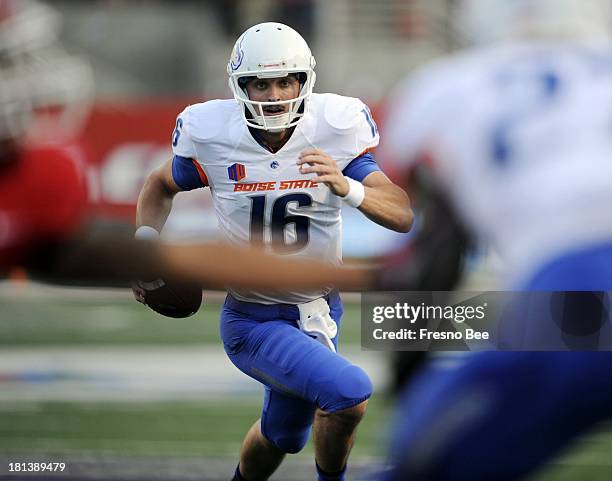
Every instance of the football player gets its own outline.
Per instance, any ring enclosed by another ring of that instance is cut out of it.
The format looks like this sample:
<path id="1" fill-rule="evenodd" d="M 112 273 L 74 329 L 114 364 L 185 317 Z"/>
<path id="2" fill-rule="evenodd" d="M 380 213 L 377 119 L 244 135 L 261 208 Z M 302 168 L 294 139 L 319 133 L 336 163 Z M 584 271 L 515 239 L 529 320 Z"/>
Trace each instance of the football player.
<path id="1" fill-rule="evenodd" d="M 367 106 L 358 99 L 338 95 L 313 93 L 315 61 L 305 40 L 290 27 L 277 23 L 263 23 L 250 28 L 237 39 L 227 67 L 233 100 L 215 100 L 190 106 L 178 115 L 172 139 L 174 157 L 149 177 L 139 197 L 137 215 L 138 235 L 154 235 L 161 230 L 171 209 L 172 198 L 176 193 L 209 186 L 221 231 L 227 240 L 238 245 L 262 245 L 270 252 L 296 259 L 315 259 L 332 266 L 341 264 L 341 205 L 357 208 L 374 222 L 403 233 L 411 228 L 412 216 L 408 196 L 381 172 L 369 151 L 379 143 L 378 129 Z M 230 288 L 221 315 L 221 334 L 226 352 L 237 368 L 266 385 L 262 414 L 245 436 L 234 480 L 266 481 L 287 454 L 301 451 L 308 439 L 314 422 L 315 465 L 321 481 L 342 480 L 358 423 L 363 415 L 373 386 L 365 372 L 336 353 L 342 304 L 337 291 L 330 287 L 305 290 L 288 290 L 285 285 L 281 291 Z"/>
<path id="2" fill-rule="evenodd" d="M 87 192 L 81 152 L 71 140 L 88 108 L 91 89 L 91 74 L 87 65 L 80 59 L 67 55 L 56 42 L 60 19 L 54 9 L 37 2 L 23 2 L 0 0 L 0 220 L 0 271 L 6 271 L 12 266 L 26 263 L 42 244 L 49 245 L 52 240 L 72 236 L 78 230 L 87 201 Z"/>
<path id="3" fill-rule="evenodd" d="M 458 219 L 472 237 L 492 245 L 500 253 L 508 268 L 499 280 L 508 289 L 528 291 L 612 291 L 612 162 L 612 145 L 609 140 L 612 98 L 612 52 L 609 40 L 611 2 L 603 0 L 526 0 L 519 2 L 492 0 L 457 0 L 454 25 L 477 46 L 430 65 L 401 85 L 394 97 L 381 155 L 405 173 L 419 164 L 426 165 L 446 200 L 446 219 Z M 382 478 L 389 481 L 412 480 L 513 480 L 523 476 L 547 460 L 594 423 L 612 415 L 612 354 L 591 352 L 486 352 L 470 354 L 451 368 L 430 364 L 407 389 L 399 403 L 391 456 L 392 469 Z M 583 327 L 595 311 L 601 322 L 610 323 L 604 294 L 585 292 L 563 295 L 588 309 L 566 313 L 574 325 Z M 530 319 L 535 327 L 544 323 L 544 316 Z"/>

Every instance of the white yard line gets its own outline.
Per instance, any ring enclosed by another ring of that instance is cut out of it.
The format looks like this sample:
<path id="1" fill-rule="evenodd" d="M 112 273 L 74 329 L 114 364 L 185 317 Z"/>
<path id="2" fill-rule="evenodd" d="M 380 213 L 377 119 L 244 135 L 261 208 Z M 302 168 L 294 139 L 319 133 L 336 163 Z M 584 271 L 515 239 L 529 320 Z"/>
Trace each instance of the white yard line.
<path id="1" fill-rule="evenodd" d="M 228 395 L 251 395 L 261 393 L 261 385 L 236 369 L 231 363 L 220 346 L 165 346 L 155 347 L 138 345 L 117 347 L 95 346 L 60 346 L 36 348 L 17 348 L 3 347 L 0 351 L 0 402 L 21 401 L 34 402 L 44 400 L 68 401 L 157 400 L 192 400 L 216 398 Z M 388 383 L 386 359 L 383 354 L 351 348 L 342 352 L 345 356 L 365 369 L 373 380 L 376 389 L 383 389 Z"/>

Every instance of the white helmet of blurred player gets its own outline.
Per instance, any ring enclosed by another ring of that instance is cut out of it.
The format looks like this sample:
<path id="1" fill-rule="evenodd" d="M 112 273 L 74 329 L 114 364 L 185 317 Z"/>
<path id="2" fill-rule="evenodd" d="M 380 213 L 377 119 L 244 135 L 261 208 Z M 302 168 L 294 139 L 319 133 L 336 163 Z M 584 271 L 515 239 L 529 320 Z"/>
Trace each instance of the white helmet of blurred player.
<path id="1" fill-rule="evenodd" d="M 306 42 L 298 32 L 283 24 L 270 22 L 256 25 L 245 31 L 235 43 L 227 69 L 229 76 L 229 86 L 235 98 L 241 105 L 243 118 L 249 127 L 272 131 L 280 131 L 298 124 L 308 110 L 309 103 L 316 77 L 314 70 L 315 60 Z M 267 102 L 251 101 L 246 90 L 246 82 L 252 78 L 275 78 L 284 77 L 293 73 L 297 75 L 301 85 L 298 97 L 290 100 Z M 265 116 L 262 108 L 272 105 L 289 106 L 283 114 Z"/>
<path id="2" fill-rule="evenodd" d="M 62 49 L 57 40 L 61 19 L 56 11 L 47 5 L 30 0 L 0 0 L 0 140 L 13 139 L 26 137 L 38 140 L 65 140 L 77 132 L 90 108 L 93 91 L 93 77 L 90 67 L 81 59 L 69 55 Z"/>
<path id="3" fill-rule="evenodd" d="M 611 17 L 610 0 L 456 0 L 453 5 L 452 23 L 460 43 L 471 45 L 485 44 L 503 41 L 533 39 L 573 39 L 586 41 L 603 39 L 610 37 Z"/>

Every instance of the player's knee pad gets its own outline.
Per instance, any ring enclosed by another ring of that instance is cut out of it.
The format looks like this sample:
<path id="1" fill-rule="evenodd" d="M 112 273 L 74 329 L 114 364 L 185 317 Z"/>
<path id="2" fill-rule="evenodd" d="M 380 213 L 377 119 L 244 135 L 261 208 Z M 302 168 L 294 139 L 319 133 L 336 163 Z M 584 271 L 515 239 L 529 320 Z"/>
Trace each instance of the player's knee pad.
<path id="1" fill-rule="evenodd" d="M 311 426 L 298 430 L 294 429 L 284 432 L 281 426 L 276 426 L 277 429 L 267 430 L 265 433 L 262 428 L 262 433 L 266 439 L 283 452 L 290 454 L 294 454 L 300 452 L 307 443 L 310 436 Z"/>
<path id="2" fill-rule="evenodd" d="M 366 400 L 371 396 L 373 387 L 370 379 L 363 369 L 354 365 L 348 365 L 338 371 L 336 375 L 328 382 L 323 394 L 319 400 L 319 407 L 323 410 L 329 412 L 334 412 L 352 407 Z"/>

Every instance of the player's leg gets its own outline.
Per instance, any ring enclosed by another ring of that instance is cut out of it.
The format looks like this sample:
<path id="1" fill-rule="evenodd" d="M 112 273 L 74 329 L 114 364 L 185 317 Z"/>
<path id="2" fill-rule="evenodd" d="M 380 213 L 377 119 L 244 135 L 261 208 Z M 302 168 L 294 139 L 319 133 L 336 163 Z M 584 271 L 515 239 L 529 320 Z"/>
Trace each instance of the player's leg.
<path id="1" fill-rule="evenodd" d="M 394 467 L 383 479 L 390 481 L 410 480 L 480 481 L 490 480 L 507 481 L 517 479 L 555 454 L 571 440 L 595 422 L 612 414 L 612 353 L 528 353 L 487 352 L 468 356 L 467 361 L 455 370 L 432 366 L 424 371 L 400 401 L 396 418 L 391 460 Z"/>
<path id="2" fill-rule="evenodd" d="M 262 433 L 265 438 L 284 452 L 298 452 L 309 437 L 303 435 L 302 426 L 310 426 L 314 404 L 335 418 L 348 417 L 336 413 L 348 410 L 362 411 L 364 406 L 358 406 L 368 399 L 371 393 L 371 382 L 363 371 L 297 329 L 296 321 L 283 319 L 258 323 L 254 326 L 244 327 L 245 321 L 240 320 L 241 313 L 225 305 L 224 316 L 233 320 L 222 325 L 222 335 L 229 357 L 238 368 L 271 388 L 270 404 L 264 417 L 273 420 L 294 411 L 302 411 L 302 417 L 290 413 L 290 419 L 299 420 L 295 429 L 275 429 L 280 425 L 288 426 L 287 422 L 262 422 Z M 272 402 L 278 398 L 273 394 L 282 394 L 296 404 L 302 401 L 310 404 L 307 415 L 299 406 L 288 409 L 285 404 Z M 347 445 L 342 454 L 340 463 L 345 460 L 351 445 Z M 234 305 L 233 307 L 248 310 L 249 306 Z M 338 312 L 332 309 L 332 316 L 336 321 Z M 267 429 L 268 424 L 276 428 Z M 351 416 L 355 420 L 361 416 Z M 250 314 L 257 315 L 254 309 Z M 267 309 L 257 308 L 261 312 Z M 289 317 L 296 315 L 292 312 Z"/>
<path id="3" fill-rule="evenodd" d="M 366 412 L 367 400 L 352 407 L 334 412 L 330 412 L 317 409 L 313 428 L 313 438 L 315 449 L 315 457 L 320 477 L 331 479 L 335 478 L 340 479 L 340 475 L 344 473 L 350 452 L 354 443 L 358 425 Z"/>
<path id="4" fill-rule="evenodd" d="M 250 429 L 243 443 L 240 459 L 240 473 L 247 481 L 266 479 L 276 470 L 286 453 L 297 453 L 305 446 L 309 438 L 315 413 L 316 405 L 310 402 L 266 388 L 266 394 L 262 416 Z M 333 413 L 328 413 L 318 409 L 314 432 L 315 452 L 316 461 L 321 479 L 341 479 L 355 437 L 356 427 L 365 411 L 365 401 L 357 406 Z"/>
<path id="5" fill-rule="evenodd" d="M 239 463 L 232 481 L 266 481 L 278 467 L 286 455 L 286 451 L 282 450 L 263 435 L 261 429 L 261 419 L 257 419 L 246 434 L 241 447 Z M 257 319 L 250 319 L 243 313 L 235 311 L 224 306 L 221 315 L 221 335 L 226 352 L 235 365 L 234 359 L 238 359 L 248 364 L 249 353 L 246 344 L 250 331 L 260 325 L 261 321 Z M 264 407 L 266 406 L 269 391 L 267 388 L 264 400 Z"/>
<path id="6" fill-rule="evenodd" d="M 247 480 L 250 481 L 265 481 L 274 473 L 284 458 L 286 453 L 267 440 L 261 431 L 261 419 L 258 419 L 250 428 L 245 437 L 241 448 L 239 465 L 237 468 L 234 480 L 239 481 Z"/>
<path id="7" fill-rule="evenodd" d="M 295 386 L 295 380 L 301 379 L 297 384 L 303 386 L 300 397 L 288 393 L 274 380 L 268 380 L 273 387 L 267 396 L 261 423 L 263 435 L 286 453 L 298 453 L 307 442 L 314 416 L 314 433 L 315 457 L 320 481 L 342 480 L 350 451 L 354 442 L 357 427 L 365 412 L 367 401 L 371 393 L 371 382 L 362 369 L 350 363 L 300 332 L 294 329 L 284 334 L 289 345 L 304 342 L 303 350 L 307 354 L 301 359 L 296 360 L 294 369 L 284 371 L 291 377 L 292 370 L 296 375 L 294 379 L 289 380 L 288 384 Z M 287 365 L 281 361 L 281 366 Z M 308 350 L 311 345 L 314 349 Z"/>
<path id="8" fill-rule="evenodd" d="M 249 481 L 267 479 L 279 466 L 286 453 L 295 453 L 300 451 L 308 441 L 314 415 L 315 405 L 308 401 L 272 390 L 266 386 L 266 389 L 261 418 L 252 426 L 244 440 L 240 456 L 239 468 L 241 475 Z"/>
<path id="9" fill-rule="evenodd" d="M 348 458 L 356 437 L 357 428 L 366 411 L 367 399 L 344 409 L 325 409 L 320 407 L 316 409 L 313 427 L 313 440 L 315 451 L 315 458 L 319 481 L 334 481 L 344 479 L 344 473 L 346 469 Z M 369 387 L 371 393 L 371 385 L 370 381 L 362 370 L 356 366 L 353 374 L 344 376 L 343 381 Z M 340 298 L 337 294 L 330 297 L 330 313 L 340 329 L 341 320 L 343 313 L 343 306 Z M 343 390 L 347 387 L 342 382 L 335 385 L 339 390 Z M 339 336 L 335 336 L 334 343 L 337 351 Z"/>

